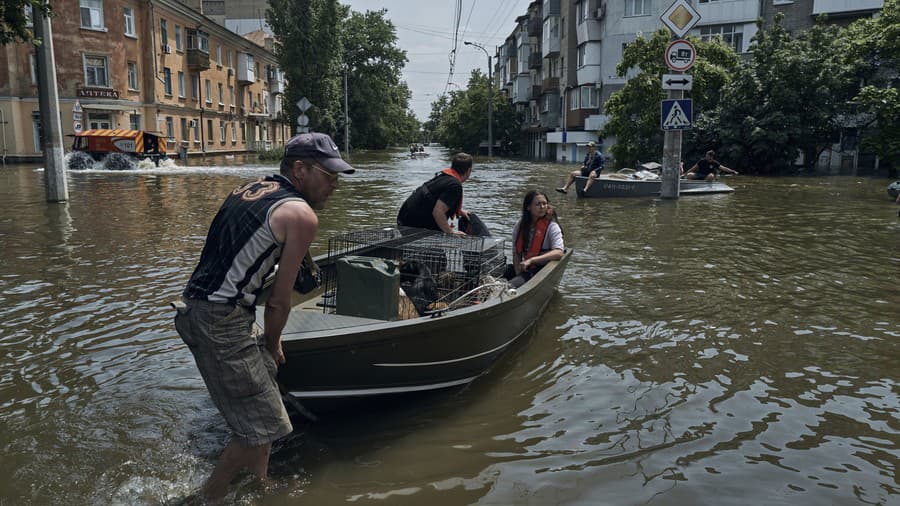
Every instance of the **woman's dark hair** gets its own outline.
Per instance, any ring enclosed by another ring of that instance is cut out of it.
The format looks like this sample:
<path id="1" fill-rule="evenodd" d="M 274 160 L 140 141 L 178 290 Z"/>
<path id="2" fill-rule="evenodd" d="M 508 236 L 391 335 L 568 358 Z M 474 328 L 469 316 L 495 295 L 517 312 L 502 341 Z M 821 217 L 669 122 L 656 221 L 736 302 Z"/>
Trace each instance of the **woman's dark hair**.
<path id="1" fill-rule="evenodd" d="M 544 196 L 548 203 L 548 216 L 551 221 L 558 223 L 558 218 L 556 212 L 550 205 L 550 200 L 547 194 L 540 190 L 531 190 L 524 196 L 522 207 L 522 213 L 518 233 L 519 234 L 528 233 L 525 231 L 530 230 L 532 225 L 531 220 L 530 206 L 538 195 Z M 523 240 L 523 247 L 527 251 L 527 246 Z M 516 253 L 524 253 L 524 249 L 523 251 Z M 514 238 L 517 242 L 518 237 Z M 562 231 L 561 225 L 560 230 Z"/>

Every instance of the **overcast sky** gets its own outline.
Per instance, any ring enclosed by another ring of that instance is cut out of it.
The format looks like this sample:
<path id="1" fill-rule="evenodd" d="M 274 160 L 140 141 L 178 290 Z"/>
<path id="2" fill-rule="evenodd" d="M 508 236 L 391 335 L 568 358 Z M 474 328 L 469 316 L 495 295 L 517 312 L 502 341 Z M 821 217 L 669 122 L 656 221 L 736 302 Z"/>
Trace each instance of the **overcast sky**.
<path id="1" fill-rule="evenodd" d="M 403 72 L 403 76 L 412 92 L 411 107 L 420 121 L 426 120 L 431 110 L 430 103 L 447 89 L 450 66 L 449 54 L 453 46 L 455 23 L 454 15 L 459 2 L 452 0 L 340 0 L 356 11 L 361 12 L 387 9 L 387 17 L 395 26 L 399 47 L 407 52 L 408 62 Z M 515 18 L 526 13 L 530 0 L 462 0 L 455 66 L 451 82 L 460 87 L 465 88 L 472 70 L 477 68 L 486 73 L 487 69 L 487 58 L 481 50 L 462 44 L 466 40 L 482 44 L 493 58 L 495 46 L 503 42 L 515 27 Z M 451 84 L 448 89 L 456 89 Z"/>

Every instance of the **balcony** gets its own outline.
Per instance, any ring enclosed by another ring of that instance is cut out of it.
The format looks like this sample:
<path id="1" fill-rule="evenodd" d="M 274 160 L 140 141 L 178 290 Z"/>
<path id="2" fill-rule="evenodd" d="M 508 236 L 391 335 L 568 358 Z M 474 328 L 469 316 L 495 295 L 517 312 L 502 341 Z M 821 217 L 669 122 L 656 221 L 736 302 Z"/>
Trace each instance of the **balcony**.
<path id="1" fill-rule="evenodd" d="M 239 83 L 248 84 L 255 82 L 255 69 L 253 56 L 248 53 L 237 53 L 237 66 L 236 79 Z"/>
<path id="2" fill-rule="evenodd" d="M 826 14 L 839 15 L 844 14 L 859 13 L 881 9 L 884 7 L 884 0 L 814 0 L 812 16 L 817 16 L 821 14 Z"/>
<path id="3" fill-rule="evenodd" d="M 532 37 L 539 37 L 542 32 L 542 26 L 543 24 L 542 19 L 535 17 L 528 20 L 528 35 Z"/>
<path id="4" fill-rule="evenodd" d="M 534 52 L 529 55 L 528 63 L 530 69 L 540 69 L 542 66 L 543 58 L 540 52 Z"/>
<path id="5" fill-rule="evenodd" d="M 542 14 L 544 18 L 552 16 L 560 16 L 560 0 L 543 0 L 542 10 Z"/>
<path id="6" fill-rule="evenodd" d="M 210 60 L 209 53 L 200 49 L 193 49 L 189 48 L 187 51 L 187 61 L 188 69 L 192 71 L 202 71 L 210 69 Z"/>
<path id="7" fill-rule="evenodd" d="M 552 92 L 559 92 L 559 77 L 553 77 L 546 79 L 542 80 L 541 88 L 543 93 Z"/>

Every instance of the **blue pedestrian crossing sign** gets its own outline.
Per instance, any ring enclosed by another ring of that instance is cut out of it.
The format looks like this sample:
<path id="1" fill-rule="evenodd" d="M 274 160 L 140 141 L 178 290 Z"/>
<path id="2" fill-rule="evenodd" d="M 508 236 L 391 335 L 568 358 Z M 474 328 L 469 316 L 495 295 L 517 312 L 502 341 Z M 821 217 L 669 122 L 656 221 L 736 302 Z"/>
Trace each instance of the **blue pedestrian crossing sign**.
<path id="1" fill-rule="evenodd" d="M 663 100 L 661 104 L 661 130 L 684 130 L 691 129 L 692 125 L 692 99 L 672 99 L 670 100 Z"/>

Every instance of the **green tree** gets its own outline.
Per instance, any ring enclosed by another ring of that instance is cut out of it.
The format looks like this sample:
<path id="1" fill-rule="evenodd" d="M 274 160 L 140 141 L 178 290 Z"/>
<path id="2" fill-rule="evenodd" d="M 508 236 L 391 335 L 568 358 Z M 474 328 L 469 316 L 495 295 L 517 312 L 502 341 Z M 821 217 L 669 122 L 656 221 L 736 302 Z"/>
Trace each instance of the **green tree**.
<path id="1" fill-rule="evenodd" d="M 660 129 L 660 101 L 667 97 L 661 86 L 661 75 L 669 72 L 662 57 L 671 38 L 668 31 L 661 29 L 648 38 L 639 37 L 625 49 L 622 60 L 617 66 L 617 74 L 622 78 L 631 73 L 635 74 L 626 83 L 623 89 L 614 93 L 606 103 L 604 109 L 610 119 L 600 132 L 603 137 L 615 136 L 615 142 L 610 148 L 618 167 L 632 166 L 639 160 L 653 160 L 661 158 L 663 147 L 663 133 Z M 689 93 L 693 101 L 695 129 L 686 134 L 682 152 L 691 157 L 713 146 L 715 124 L 707 118 L 717 107 L 721 99 L 720 91 L 729 81 L 732 74 L 739 64 L 739 58 L 731 47 L 718 39 L 706 42 L 691 38 L 698 52 L 697 62 L 691 71 L 693 78 L 693 90 Z"/>
<path id="2" fill-rule="evenodd" d="M 839 139 L 843 119 L 848 111 L 848 103 L 855 93 L 859 68 L 837 57 L 821 57 L 842 54 L 841 28 L 820 24 L 794 38 L 781 26 L 783 16 L 777 15 L 773 26 L 768 29 L 760 28 L 751 45 L 752 54 L 748 62 L 739 69 L 725 93 L 715 120 L 720 126 L 717 142 L 721 145 L 722 157 L 745 172 L 770 174 L 787 171 L 802 152 L 807 170 L 814 167 L 820 153 Z"/>
<path id="3" fill-rule="evenodd" d="M 471 75 L 466 90 L 452 91 L 444 109 L 440 110 L 440 123 L 437 130 L 439 139 L 446 146 L 471 153 L 478 153 L 480 143 L 487 138 L 487 92 L 489 84 L 487 76 L 477 69 Z M 495 142 L 499 143 L 508 154 L 516 154 L 521 142 L 521 120 L 510 102 L 500 93 L 495 88 L 492 92 L 493 110 L 493 134 Z M 435 104 L 432 104 L 432 113 L 436 111 Z M 448 99 L 441 97 L 438 102 Z"/>
<path id="4" fill-rule="evenodd" d="M 286 100 L 288 117 L 295 119 L 301 114 L 293 105 L 304 96 L 315 106 L 306 113 L 310 116 L 309 129 L 334 135 L 337 129 L 337 119 L 342 111 L 340 66 L 341 46 L 338 34 L 338 22 L 346 17 L 348 8 L 340 5 L 336 0 L 270 0 L 266 18 L 280 44 L 276 45 L 276 54 L 287 81 Z"/>
<path id="5" fill-rule="evenodd" d="M 46 16 L 51 15 L 49 2 L 45 0 L 3 0 L 0 4 L 0 45 L 19 42 L 28 42 L 33 40 L 33 34 L 32 29 L 28 26 L 31 21 L 31 9 L 40 10 Z"/>
<path id="6" fill-rule="evenodd" d="M 427 140 L 446 144 L 439 132 L 439 128 L 444 112 L 449 105 L 448 96 L 442 93 L 431 105 L 431 111 L 429 115 L 429 119 L 424 122 L 422 126 L 424 135 Z"/>
<path id="7" fill-rule="evenodd" d="M 385 18 L 386 9 L 376 11 L 368 11 L 364 14 L 352 11 L 342 24 L 343 60 L 348 69 L 348 93 L 351 139 L 354 146 L 361 148 L 382 149 L 390 145 L 404 144 L 418 139 L 419 124 L 408 108 L 411 92 L 401 78 L 401 72 L 407 61 L 405 52 L 397 47 L 397 38 L 393 24 Z M 343 137 L 343 131 L 338 131 L 338 137 Z"/>
<path id="8" fill-rule="evenodd" d="M 900 68 L 900 0 L 886 0 L 880 16 L 875 18 L 865 18 L 852 23 L 844 33 L 843 42 L 847 56 L 853 62 L 858 62 L 862 67 L 862 75 L 866 82 L 853 101 L 859 106 L 858 111 L 867 115 L 869 119 L 865 126 L 862 138 L 864 147 L 871 149 L 896 170 L 900 163 L 900 118 L 900 91 L 897 87 L 897 73 Z"/>

